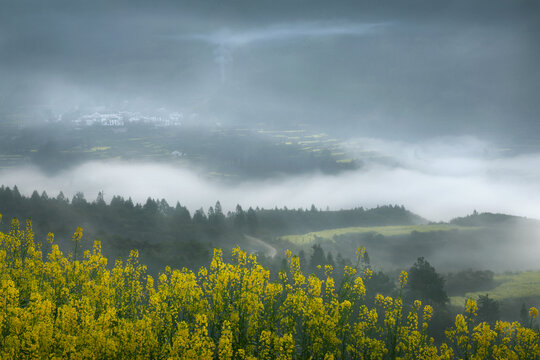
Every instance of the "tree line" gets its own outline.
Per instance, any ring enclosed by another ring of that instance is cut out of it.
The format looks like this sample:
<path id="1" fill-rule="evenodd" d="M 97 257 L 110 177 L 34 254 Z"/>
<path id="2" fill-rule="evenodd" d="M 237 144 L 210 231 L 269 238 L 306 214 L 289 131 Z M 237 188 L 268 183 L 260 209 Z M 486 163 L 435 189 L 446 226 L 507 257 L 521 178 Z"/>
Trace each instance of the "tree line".
<path id="1" fill-rule="evenodd" d="M 225 212 L 219 201 L 207 209 L 201 208 L 192 212 L 178 202 L 170 206 L 165 199 L 148 198 L 144 204 L 134 202 L 131 198 L 126 199 L 115 195 L 108 203 L 100 191 L 95 200 L 89 201 L 80 191 L 70 199 L 61 192 L 55 196 L 50 196 L 45 192 L 39 193 L 35 191 L 29 196 L 22 195 L 17 187 L 0 186 L 0 213 L 4 213 L 4 218 L 35 219 L 34 226 L 37 237 L 44 238 L 49 231 L 55 233 L 60 246 L 69 246 L 73 227 L 80 226 L 85 230 L 86 247 L 90 247 L 91 240 L 98 239 L 102 241 L 104 254 L 110 257 L 125 257 L 133 249 L 140 250 L 144 260 L 151 269 L 160 269 L 166 265 L 195 269 L 209 261 L 213 247 L 231 249 L 236 245 L 246 245 L 245 234 L 270 239 L 280 235 L 320 230 L 327 228 L 349 226 L 399 225 L 416 223 L 422 219 L 400 206 L 389 205 L 368 209 L 360 208 L 333 211 L 317 209 L 314 205 L 309 209 L 293 209 L 281 208 L 267 209 L 237 206 L 234 211 Z"/>

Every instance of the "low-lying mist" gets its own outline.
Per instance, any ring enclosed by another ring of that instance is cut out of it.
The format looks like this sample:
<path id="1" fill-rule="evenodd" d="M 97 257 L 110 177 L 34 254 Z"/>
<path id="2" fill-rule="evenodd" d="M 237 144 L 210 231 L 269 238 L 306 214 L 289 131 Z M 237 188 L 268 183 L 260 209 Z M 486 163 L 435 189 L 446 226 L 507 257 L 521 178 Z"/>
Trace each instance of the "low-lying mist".
<path id="1" fill-rule="evenodd" d="M 291 208 L 315 206 L 319 208 L 341 209 L 359 206 L 370 207 L 387 204 L 401 205 L 432 221 L 447 221 L 454 217 L 468 214 L 474 211 L 504 213 L 540 219 L 540 167 L 540 154 L 506 156 L 476 138 L 439 139 L 415 144 L 389 142 L 378 139 L 360 139 L 350 143 L 351 154 L 369 151 L 381 155 L 365 162 L 361 169 L 336 175 L 315 173 L 299 176 L 285 176 L 263 180 L 240 179 L 224 182 L 212 180 L 201 171 L 160 164 L 110 161 L 85 163 L 54 175 L 47 175 L 33 166 L 0 170 L 0 183 L 7 186 L 17 185 L 21 192 L 30 195 L 33 190 L 44 191 L 54 197 L 61 191 L 70 198 L 77 192 L 83 192 L 88 200 L 93 200 L 101 190 L 106 200 L 117 194 L 143 203 L 148 197 L 163 198 L 173 205 L 178 201 L 192 211 L 211 206 L 219 199 L 225 211 L 234 209 L 235 205 L 270 208 L 285 206 Z"/>
<path id="2" fill-rule="evenodd" d="M 405 269 L 415 262 L 418 257 L 423 256 L 440 272 L 454 272 L 467 269 L 487 269 L 497 272 L 535 270 L 540 270 L 540 264 L 538 260 L 538 251 L 540 251 L 540 223 L 518 219 L 514 219 L 484 227 L 472 228 L 464 228 L 460 230 L 425 233 L 414 233 L 384 237 L 374 234 L 350 234 L 337 237 L 335 242 L 322 243 L 323 248 L 346 254 L 358 246 L 364 246 L 367 250 L 373 266 L 382 269 Z"/>

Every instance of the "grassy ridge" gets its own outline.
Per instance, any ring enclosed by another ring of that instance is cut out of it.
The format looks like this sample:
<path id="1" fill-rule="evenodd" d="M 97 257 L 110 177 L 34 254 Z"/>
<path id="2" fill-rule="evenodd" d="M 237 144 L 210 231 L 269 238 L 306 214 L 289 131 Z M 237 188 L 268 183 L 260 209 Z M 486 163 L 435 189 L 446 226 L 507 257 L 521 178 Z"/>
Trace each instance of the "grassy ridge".
<path id="1" fill-rule="evenodd" d="M 322 240 L 326 241 L 333 240 L 335 236 L 356 234 L 369 233 L 377 233 L 386 236 L 406 235 L 412 233 L 413 231 L 420 232 L 431 232 L 457 230 L 466 230 L 479 229 L 476 227 L 466 227 L 454 225 L 442 224 L 430 224 L 428 225 L 410 225 L 388 226 L 356 227 L 349 227 L 323 230 L 299 235 L 287 235 L 280 238 L 282 240 L 288 241 L 297 245 L 304 245 L 313 243 L 313 242 Z"/>

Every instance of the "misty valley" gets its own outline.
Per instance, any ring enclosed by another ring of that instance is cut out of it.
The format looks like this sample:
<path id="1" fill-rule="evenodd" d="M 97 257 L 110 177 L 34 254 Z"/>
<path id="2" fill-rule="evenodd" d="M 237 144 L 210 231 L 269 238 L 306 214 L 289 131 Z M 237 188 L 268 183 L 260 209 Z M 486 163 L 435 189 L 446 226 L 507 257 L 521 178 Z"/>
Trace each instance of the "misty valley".
<path id="1" fill-rule="evenodd" d="M 137 113 L 117 112 L 93 113 L 85 116 L 83 112 L 62 114 L 61 120 L 43 123 L 39 126 L 21 126 L 17 122 L 1 124 L 0 167 L 5 169 L 25 165 L 33 165 L 49 173 L 57 173 L 91 161 L 116 160 L 131 162 L 147 162 L 167 164 L 201 170 L 202 176 L 213 179 L 238 181 L 247 178 L 261 178 L 289 174 L 299 174 L 317 171 L 332 174 L 357 169 L 362 161 L 347 158 L 339 140 L 322 133 L 317 133 L 301 128 L 277 130 L 268 128 L 228 127 L 219 125 L 202 126 L 189 120 L 185 123 L 175 120 L 175 113 L 159 116 L 143 116 Z M 368 152 L 365 157 L 378 155 Z"/>
<path id="2" fill-rule="evenodd" d="M 104 358 L 153 358 L 156 353 L 183 358 L 243 358 L 247 352 L 255 358 L 316 358 L 333 354 L 340 358 L 393 358 L 417 352 L 430 353 L 428 359 L 448 359 L 480 353 L 484 342 L 492 350 L 504 343 L 503 353 L 536 360 L 539 352 L 537 310 L 540 306 L 539 219 L 492 212 L 458 213 L 473 204 L 489 208 L 490 197 L 463 199 L 458 196 L 472 189 L 469 183 L 456 183 L 453 200 L 443 200 L 440 205 L 456 209 L 428 218 L 397 204 L 381 204 L 381 190 L 388 190 L 386 200 L 401 192 L 396 184 L 417 182 L 418 191 L 404 199 L 426 214 L 431 196 L 442 196 L 439 189 L 447 182 L 459 180 L 455 161 L 464 167 L 485 165 L 490 176 L 471 170 L 477 179 L 476 190 L 509 186 L 509 178 L 497 176 L 515 168 L 515 158 L 523 158 L 519 172 L 537 160 L 522 149 L 511 152 L 470 139 L 412 147 L 370 139 L 345 140 L 301 128 L 282 130 L 262 125 L 256 128 L 184 123 L 175 115 L 149 118 L 127 112 L 83 114 L 79 111 L 32 126 L 4 122 L 1 135 L 0 180 L 6 184 L 0 186 L 0 257 L 3 276 L 1 292 L 7 297 L 3 326 L 6 341 L 12 341 L 19 326 L 40 345 L 31 354 L 61 353 L 61 358 L 76 358 L 86 351 Z M 276 204 L 304 204 L 312 200 L 328 202 L 325 209 L 315 205 L 292 207 Z M 3 348 L 23 357 L 23 341 Z M 85 333 L 110 337 L 88 343 Z M 444 165 L 443 176 L 425 181 Z M 440 157 L 424 158 L 439 146 Z M 490 327 L 498 331 L 498 341 L 486 332 Z M 349 205 L 363 198 L 368 206 Z M 447 146 L 459 146 L 446 158 Z M 40 323 L 40 333 L 31 335 L 36 323 Z M 82 189 L 97 196 L 88 199 Z M 536 214 L 532 204 L 525 213 Z M 293 304 L 306 302 L 306 308 Z M 61 343 L 72 338 L 72 345 Z"/>
<path id="3" fill-rule="evenodd" d="M 74 1 L 0 0 L 0 360 L 540 360 L 540 40 L 540 1 L 527 0 L 383 0 L 233 0 Z"/>

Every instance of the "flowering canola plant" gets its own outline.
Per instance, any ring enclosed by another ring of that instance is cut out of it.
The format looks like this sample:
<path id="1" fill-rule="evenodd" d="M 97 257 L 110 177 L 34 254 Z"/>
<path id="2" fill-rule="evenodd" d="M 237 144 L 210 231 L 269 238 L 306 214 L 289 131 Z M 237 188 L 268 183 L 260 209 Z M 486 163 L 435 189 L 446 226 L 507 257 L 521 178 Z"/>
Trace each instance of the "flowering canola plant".
<path id="1" fill-rule="evenodd" d="M 467 303 L 465 313 L 456 317 L 455 326 L 446 331 L 447 342 L 437 347 L 427 333 L 434 308 L 417 301 L 407 309 L 400 298 L 377 296 L 375 307 L 369 307 L 364 300 L 366 289 L 364 284 L 372 271 L 359 265 L 365 251 L 357 251 L 358 261 L 355 267 L 346 267 L 343 283 L 338 290 L 332 276 L 333 268 L 326 265 L 323 279 L 302 273 L 298 257 L 287 251 L 288 269 L 279 273 L 279 281 L 271 282 L 269 272 L 258 263 L 256 257 L 235 247 L 232 263 L 224 262 L 222 250 L 216 249 L 211 263 L 197 272 L 167 268 L 156 279 L 146 274 L 146 267 L 138 262 L 138 252 L 133 250 L 126 261 L 116 260 L 112 267 L 108 267 L 108 260 L 102 256 L 100 243 L 96 240 L 92 251 L 85 251 L 81 258 L 76 257 L 83 230 L 78 227 L 73 237 L 75 251 L 71 254 L 63 254 L 54 242 L 54 235 L 50 234 L 42 245 L 35 242 L 31 221 L 27 221 L 24 230 L 15 218 L 8 233 L 0 233 L 0 359 L 317 359 L 540 359 L 539 332 L 518 323 L 497 322 L 493 328 L 484 322 L 473 326 L 477 305 L 472 299 Z M 407 281 L 407 273 L 403 272 L 399 279 L 402 289 Z M 538 316 L 538 310 L 532 307 L 529 313 L 531 321 Z"/>

